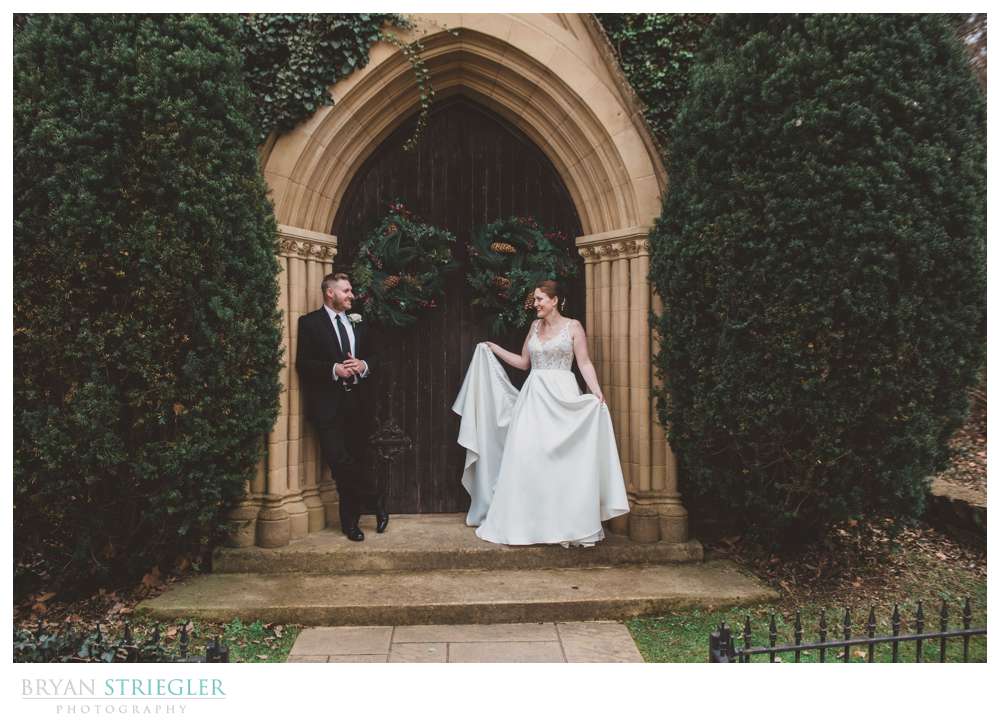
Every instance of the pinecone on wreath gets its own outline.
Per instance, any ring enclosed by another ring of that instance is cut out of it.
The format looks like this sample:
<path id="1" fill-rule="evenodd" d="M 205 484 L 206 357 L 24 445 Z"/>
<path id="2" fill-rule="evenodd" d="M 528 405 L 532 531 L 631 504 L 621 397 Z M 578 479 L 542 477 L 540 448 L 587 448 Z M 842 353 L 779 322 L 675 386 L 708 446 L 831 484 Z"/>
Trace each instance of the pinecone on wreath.
<path id="1" fill-rule="evenodd" d="M 515 254 L 516 250 L 514 246 L 505 242 L 494 241 L 490 246 L 491 251 L 502 254 Z"/>
<path id="2" fill-rule="evenodd" d="M 396 287 L 400 282 L 400 277 L 397 275 L 392 275 L 386 277 L 383 281 L 383 289 L 390 290 Z"/>
<path id="3" fill-rule="evenodd" d="M 547 240 L 537 221 L 530 217 L 508 217 L 478 228 L 467 246 L 469 270 L 466 278 L 475 293 L 472 305 L 491 317 L 493 334 L 502 334 L 515 328 L 522 327 L 535 317 L 533 288 L 528 286 L 533 275 L 552 278 L 573 277 L 577 272 L 569 251 Z"/>

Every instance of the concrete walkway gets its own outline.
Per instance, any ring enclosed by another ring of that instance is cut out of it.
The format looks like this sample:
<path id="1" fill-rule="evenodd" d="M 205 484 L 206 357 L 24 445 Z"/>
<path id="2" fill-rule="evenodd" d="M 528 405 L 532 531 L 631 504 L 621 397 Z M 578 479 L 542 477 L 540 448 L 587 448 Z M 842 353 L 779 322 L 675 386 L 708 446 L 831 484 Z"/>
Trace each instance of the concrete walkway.
<path id="1" fill-rule="evenodd" d="M 583 622 L 492 624 L 488 625 L 434 625 L 334 627 L 307 628 L 300 633 L 289 655 L 288 662 L 343 663 L 612 663 L 641 663 L 643 659 L 626 627 L 618 622 L 591 621 Z"/>

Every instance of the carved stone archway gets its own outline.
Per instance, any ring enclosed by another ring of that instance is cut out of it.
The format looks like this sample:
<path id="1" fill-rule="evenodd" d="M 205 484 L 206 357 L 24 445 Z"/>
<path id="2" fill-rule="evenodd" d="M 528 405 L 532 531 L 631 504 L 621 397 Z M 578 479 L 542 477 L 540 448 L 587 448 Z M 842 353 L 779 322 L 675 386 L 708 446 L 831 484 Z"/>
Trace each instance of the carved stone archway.
<path id="1" fill-rule="evenodd" d="M 415 26 L 403 40 L 422 37 L 424 57 L 439 98 L 458 92 L 495 111 L 528 136 L 553 162 L 576 206 L 584 233 L 575 240 L 585 261 L 588 335 L 599 378 L 608 398 L 633 510 L 612 526 L 639 542 L 686 542 L 687 516 L 678 491 L 676 465 L 652 403 L 654 340 L 648 324 L 649 310 L 657 305 L 647 281 L 649 265 L 648 231 L 659 211 L 667 177 L 634 95 L 623 77 L 601 28 L 589 15 L 482 15 L 414 15 Z M 351 178 L 382 140 L 419 107 L 420 97 L 408 61 L 393 45 L 381 43 L 372 48 L 369 64 L 330 88 L 336 104 L 319 110 L 313 117 L 263 150 L 263 171 L 270 186 L 281 233 L 281 305 L 284 316 L 286 363 L 295 360 L 297 317 L 320 304 L 319 280 L 331 270 L 338 243 L 328 232 Z M 279 547 L 337 520 L 335 487 L 323 475 L 316 443 L 304 422 L 297 377 L 291 364 L 285 365 L 280 417 L 268 440 L 268 455 L 232 519 L 242 523 L 232 544 Z"/>

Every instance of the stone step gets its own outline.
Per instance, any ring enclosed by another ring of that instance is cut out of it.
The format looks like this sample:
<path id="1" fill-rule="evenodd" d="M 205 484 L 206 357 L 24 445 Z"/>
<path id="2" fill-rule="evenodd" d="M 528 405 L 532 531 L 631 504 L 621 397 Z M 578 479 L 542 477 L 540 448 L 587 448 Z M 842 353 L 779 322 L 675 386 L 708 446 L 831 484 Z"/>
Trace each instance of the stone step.
<path id="1" fill-rule="evenodd" d="M 175 585 L 155 599 L 144 601 L 136 610 L 161 620 L 198 619 L 223 622 L 236 618 L 317 626 L 457 624 L 610 620 L 662 614 L 679 608 L 734 605 L 774 600 L 778 595 L 728 561 L 717 560 L 704 563 L 656 566 L 632 566 L 491 571 L 461 570 L 308 575 L 304 574 L 213 574 L 194 577 Z"/>
<path id="2" fill-rule="evenodd" d="M 927 499 L 926 520 L 937 527 L 945 530 L 962 540 L 977 544 L 985 545 L 987 537 L 987 492 L 968 488 L 936 477 L 931 483 Z"/>
<path id="3" fill-rule="evenodd" d="M 267 574 L 306 573 L 315 574 L 332 573 L 460 569 L 507 570 L 542 569 L 629 565 L 651 565 L 702 561 L 702 545 L 696 541 L 674 544 L 637 544 L 622 536 L 608 533 L 606 540 L 591 548 L 564 549 L 558 545 L 502 546 L 480 540 L 465 522 L 464 514 L 392 515 L 389 527 L 382 535 L 374 532 L 374 518 L 364 515 L 361 525 L 367 539 L 359 543 L 350 541 L 337 530 L 329 529 L 318 531 L 281 548 L 218 548 L 213 557 L 213 571 L 217 573 L 258 573 Z"/>

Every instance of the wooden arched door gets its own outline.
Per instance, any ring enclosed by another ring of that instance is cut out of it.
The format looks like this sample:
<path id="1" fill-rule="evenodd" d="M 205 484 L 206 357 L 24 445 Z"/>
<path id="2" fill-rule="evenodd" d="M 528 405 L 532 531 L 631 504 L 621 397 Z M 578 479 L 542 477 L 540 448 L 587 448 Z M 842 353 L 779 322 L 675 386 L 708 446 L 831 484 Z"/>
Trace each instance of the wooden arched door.
<path id="1" fill-rule="evenodd" d="M 410 448 L 389 463 L 386 487 L 391 512 L 455 512 L 468 510 L 469 499 L 460 483 L 465 454 L 456 441 L 460 419 L 450 411 L 477 342 L 489 339 L 489 323 L 470 307 L 471 296 L 464 281 L 465 245 L 476 227 L 510 215 L 534 216 L 544 228 L 565 232 L 570 248 L 582 229 L 568 192 L 550 161 L 523 133 L 489 110 L 459 95 L 435 105 L 417 148 L 409 153 L 401 148 L 415 127 L 416 115 L 407 120 L 366 160 L 349 185 L 330 232 L 339 238 L 335 269 L 349 270 L 359 244 L 384 213 L 388 204 L 398 199 L 423 220 L 451 231 L 457 238 L 453 253 L 464 268 L 448 278 L 444 302 L 409 329 L 372 329 L 373 338 L 379 346 L 377 381 L 373 379 L 376 424 L 384 431 L 397 429 L 410 441 Z M 571 248 L 579 263 L 578 276 L 570 282 L 566 313 L 574 318 L 585 318 L 583 263 Z M 508 349 L 520 350 L 526 329 L 495 340 Z M 519 387 L 525 376 L 509 371 L 513 382 Z"/>

